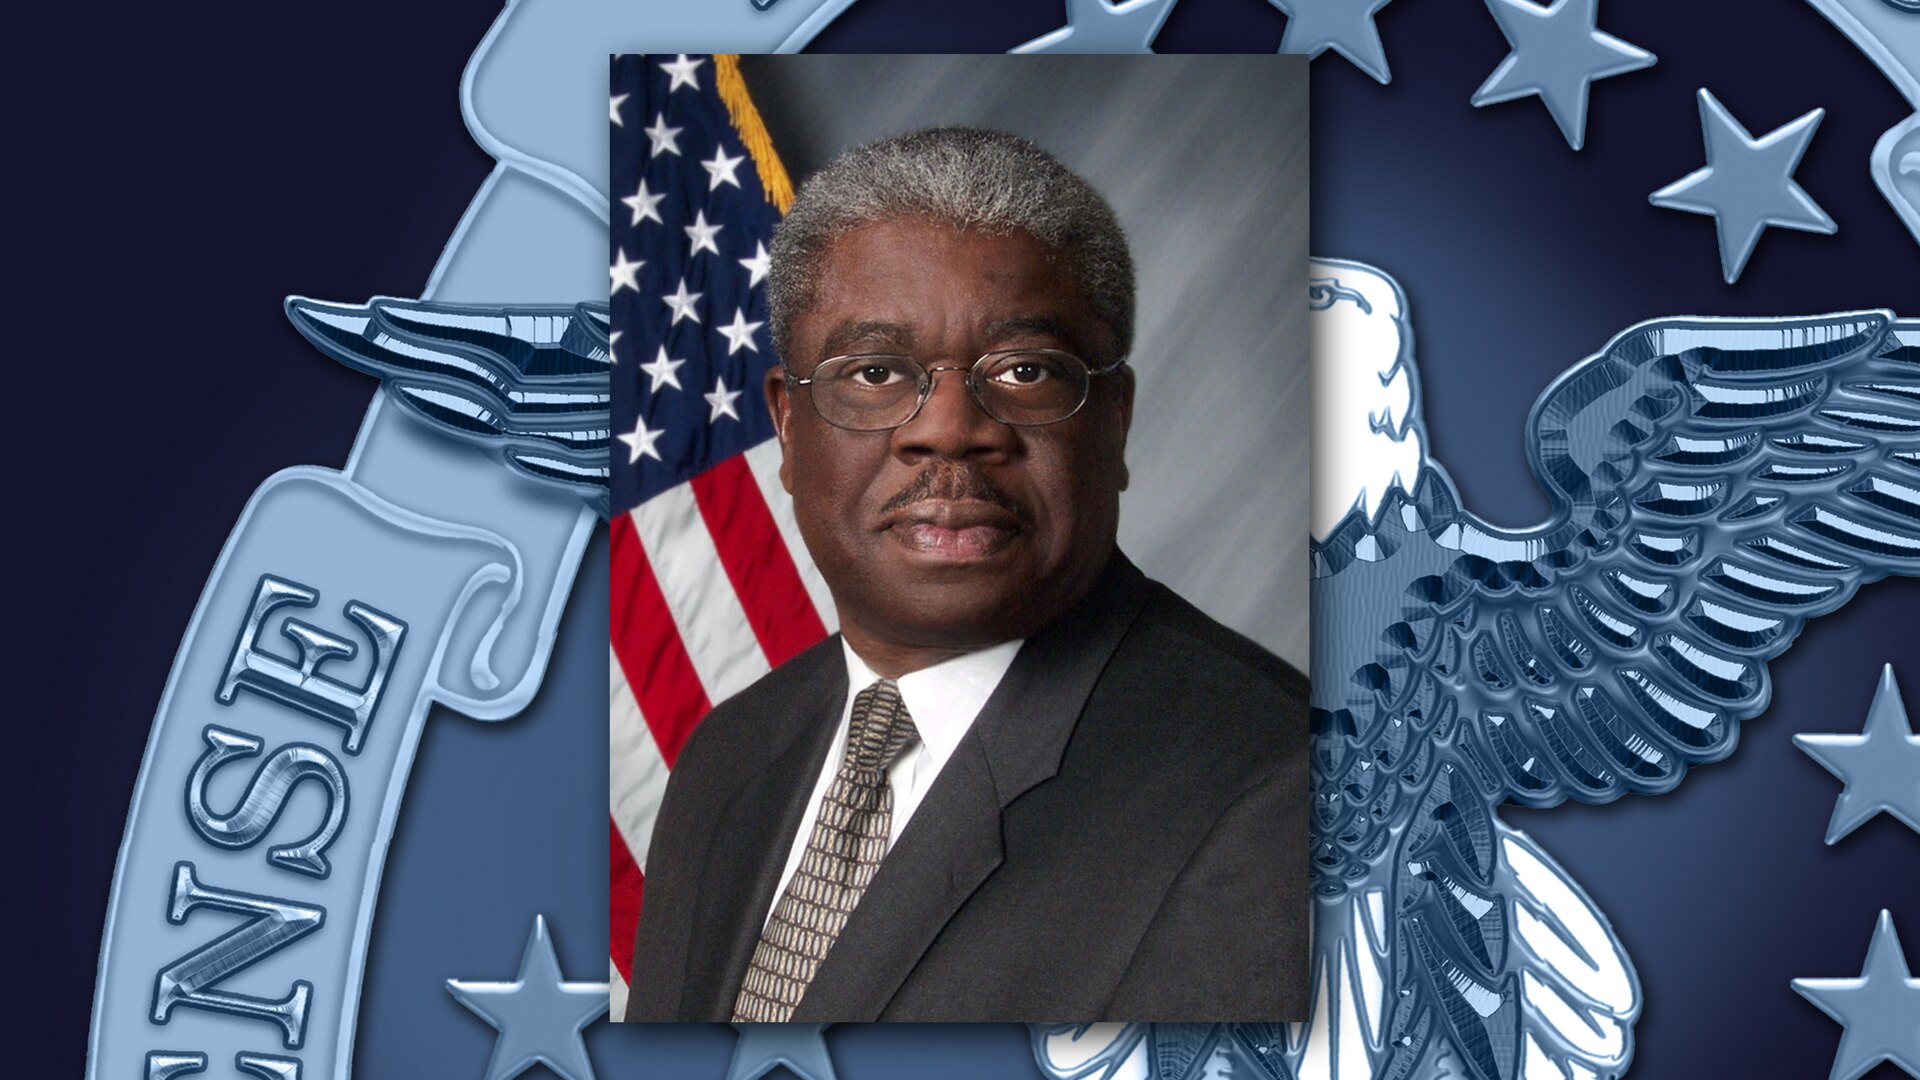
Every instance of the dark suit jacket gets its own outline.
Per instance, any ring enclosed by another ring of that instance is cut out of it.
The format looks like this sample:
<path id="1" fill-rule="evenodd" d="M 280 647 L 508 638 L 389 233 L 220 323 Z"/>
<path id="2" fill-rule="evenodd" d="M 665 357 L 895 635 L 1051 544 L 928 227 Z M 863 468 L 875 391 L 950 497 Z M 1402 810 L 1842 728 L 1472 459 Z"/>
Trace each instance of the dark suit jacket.
<path id="1" fill-rule="evenodd" d="M 1308 1004 L 1307 682 L 1299 672 L 1148 579 L 1117 552 L 1086 600 L 1025 644 L 881 866 L 792 1018 L 797 1021 L 1205 1021 L 1306 1019 Z M 726 1021 L 846 699 L 845 661 L 836 636 L 802 654 L 714 710 L 687 743 L 671 776 L 649 851 L 627 1021 Z"/>

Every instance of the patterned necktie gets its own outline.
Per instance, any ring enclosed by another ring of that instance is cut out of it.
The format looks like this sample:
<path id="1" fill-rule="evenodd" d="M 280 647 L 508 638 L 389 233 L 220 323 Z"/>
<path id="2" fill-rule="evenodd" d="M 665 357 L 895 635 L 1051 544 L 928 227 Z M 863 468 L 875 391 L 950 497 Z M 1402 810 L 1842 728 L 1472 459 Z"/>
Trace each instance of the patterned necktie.
<path id="1" fill-rule="evenodd" d="M 888 849 L 893 798 L 886 773 L 891 765 L 919 737 L 894 680 L 884 678 L 861 691 L 854 700 L 844 758 L 825 794 L 802 858 L 765 926 L 736 1000 L 733 1022 L 787 1022 L 866 889 Z"/>

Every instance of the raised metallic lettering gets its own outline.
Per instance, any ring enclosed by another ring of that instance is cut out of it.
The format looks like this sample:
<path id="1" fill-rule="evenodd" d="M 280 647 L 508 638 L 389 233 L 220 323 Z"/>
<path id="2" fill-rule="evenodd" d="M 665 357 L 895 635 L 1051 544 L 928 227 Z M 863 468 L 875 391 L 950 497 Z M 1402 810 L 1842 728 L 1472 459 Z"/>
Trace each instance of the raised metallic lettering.
<path id="1" fill-rule="evenodd" d="M 167 1023 L 175 1006 L 186 1005 L 266 1021 L 281 1030 L 284 1047 L 296 1050 L 303 1042 L 312 983 L 297 979 L 286 997 L 276 1000 L 215 990 L 220 981 L 276 952 L 324 925 L 325 910 L 279 899 L 206 887 L 196 879 L 192 862 L 176 863 L 167 921 L 182 925 L 190 913 L 202 906 L 252 917 L 247 922 L 168 965 L 157 974 L 150 1019 L 157 1024 Z"/>
<path id="2" fill-rule="evenodd" d="M 216 695 L 221 704 L 231 704 L 236 690 L 243 687 L 346 729 L 344 748 L 350 754 L 358 752 L 407 628 L 403 622 L 355 600 L 345 605 L 345 614 L 360 626 L 374 646 L 372 669 L 364 686 L 356 688 L 319 672 L 320 664 L 333 659 L 350 660 L 357 654 L 357 645 L 295 618 L 287 618 L 281 632 L 294 643 L 297 659 L 291 662 L 261 650 L 257 639 L 268 615 L 283 605 L 314 606 L 318 600 L 318 591 L 269 574 L 262 576 Z"/>
<path id="3" fill-rule="evenodd" d="M 241 849 L 258 842 L 275 823 L 295 786 L 306 780 L 322 785 L 328 793 L 328 809 L 322 825 L 303 842 L 271 850 L 267 862 L 286 869 L 324 879 L 331 870 L 323 852 L 339 832 L 348 811 L 348 783 L 339 763 L 322 749 L 302 742 L 281 747 L 264 761 L 249 782 L 244 795 L 229 813 L 219 814 L 206 805 L 206 789 L 214 771 L 227 761 L 258 755 L 263 743 L 253 736 L 210 724 L 203 732 L 209 748 L 197 761 L 187 785 L 187 807 L 190 823 L 203 838 L 222 848 Z"/>

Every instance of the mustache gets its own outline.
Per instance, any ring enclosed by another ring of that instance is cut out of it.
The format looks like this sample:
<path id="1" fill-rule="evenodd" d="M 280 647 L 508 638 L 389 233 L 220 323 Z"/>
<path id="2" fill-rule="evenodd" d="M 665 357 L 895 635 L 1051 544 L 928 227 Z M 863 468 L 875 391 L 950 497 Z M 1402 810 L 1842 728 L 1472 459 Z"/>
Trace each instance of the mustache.
<path id="1" fill-rule="evenodd" d="M 1004 509 L 1024 523 L 1028 519 L 1023 507 L 981 471 L 972 467 L 954 464 L 931 466 L 917 475 L 881 506 L 882 513 L 899 510 L 929 499 L 952 500 L 976 500 Z"/>

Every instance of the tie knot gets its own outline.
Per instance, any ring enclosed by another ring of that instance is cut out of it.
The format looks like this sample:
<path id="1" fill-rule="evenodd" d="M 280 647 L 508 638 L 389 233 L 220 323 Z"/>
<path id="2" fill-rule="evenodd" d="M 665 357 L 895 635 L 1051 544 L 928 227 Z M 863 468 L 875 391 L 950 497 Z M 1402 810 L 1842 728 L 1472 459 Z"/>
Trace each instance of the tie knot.
<path id="1" fill-rule="evenodd" d="M 895 680 L 881 679 L 864 689 L 855 697 L 849 729 L 846 762 L 854 768 L 864 771 L 884 772 L 903 751 L 919 738 Z"/>

